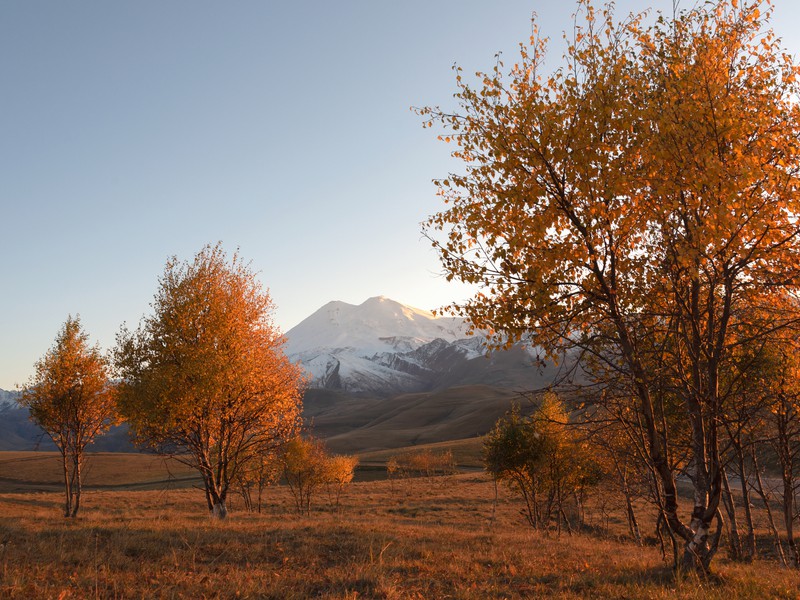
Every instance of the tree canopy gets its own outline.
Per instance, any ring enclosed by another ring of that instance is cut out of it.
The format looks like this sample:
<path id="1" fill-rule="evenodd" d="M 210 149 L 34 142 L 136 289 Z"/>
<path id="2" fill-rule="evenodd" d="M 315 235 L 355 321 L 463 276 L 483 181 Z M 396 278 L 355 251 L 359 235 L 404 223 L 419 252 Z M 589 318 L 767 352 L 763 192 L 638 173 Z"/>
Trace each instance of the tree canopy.
<path id="1" fill-rule="evenodd" d="M 115 359 L 120 377 L 120 408 L 140 441 L 174 453 L 197 469 L 202 474 L 209 509 L 218 518 L 227 515 L 226 500 L 230 485 L 259 453 L 274 452 L 295 433 L 299 420 L 304 380 L 299 366 L 291 364 L 282 351 L 284 339 L 271 320 L 273 302 L 247 265 L 235 254 L 230 262 L 220 245 L 204 247 L 191 261 L 183 262 L 174 257 L 167 264 L 152 306 L 152 314 L 144 318 L 136 331 L 121 330 Z"/>

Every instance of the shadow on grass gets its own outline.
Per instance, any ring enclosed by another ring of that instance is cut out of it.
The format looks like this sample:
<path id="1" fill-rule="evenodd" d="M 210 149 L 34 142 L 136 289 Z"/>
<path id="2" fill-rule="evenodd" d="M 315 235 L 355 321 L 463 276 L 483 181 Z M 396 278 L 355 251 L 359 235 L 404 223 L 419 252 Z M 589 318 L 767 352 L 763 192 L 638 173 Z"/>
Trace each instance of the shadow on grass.
<path id="1" fill-rule="evenodd" d="M 727 582 L 722 576 L 713 572 L 706 575 L 702 575 L 695 573 L 680 573 L 668 566 L 660 566 L 655 568 L 641 569 L 626 569 L 615 573 L 591 574 L 579 575 L 567 588 L 572 592 L 585 595 L 593 592 L 601 593 L 604 588 L 628 589 L 633 594 L 641 594 L 648 590 L 662 592 L 668 590 L 676 591 L 682 587 L 686 587 L 709 591 L 724 588 Z"/>

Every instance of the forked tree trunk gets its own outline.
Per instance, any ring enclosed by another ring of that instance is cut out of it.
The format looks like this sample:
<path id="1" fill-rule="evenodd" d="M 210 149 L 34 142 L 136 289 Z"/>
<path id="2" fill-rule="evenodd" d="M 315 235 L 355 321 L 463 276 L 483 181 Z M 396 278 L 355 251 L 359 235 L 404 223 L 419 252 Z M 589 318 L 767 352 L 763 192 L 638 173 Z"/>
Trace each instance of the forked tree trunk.
<path id="1" fill-rule="evenodd" d="M 207 453 L 202 453 L 197 457 L 198 463 L 198 468 L 203 478 L 204 490 L 210 515 L 214 518 L 222 520 L 226 518 L 228 513 L 226 502 L 229 487 L 220 475 L 224 473 L 223 469 L 215 469 L 208 457 Z"/>
<path id="2" fill-rule="evenodd" d="M 716 552 L 721 534 L 722 521 L 719 509 L 722 493 L 722 473 L 721 464 L 716 445 L 716 431 L 714 422 L 706 424 L 703 419 L 702 405 L 695 397 L 688 400 L 692 429 L 692 441 L 694 468 L 693 486 L 694 490 L 694 506 L 689 531 L 684 531 L 681 535 L 685 542 L 683 555 L 679 569 L 685 572 L 707 573 L 712 559 Z M 718 532 L 712 538 L 711 533 L 712 522 L 716 519 L 718 523 Z"/>
<path id="3" fill-rule="evenodd" d="M 221 490 L 216 486 L 212 486 L 209 492 L 211 504 L 211 516 L 216 519 L 223 520 L 228 516 L 228 510 L 226 501 L 227 499 L 227 493 L 225 489 Z"/>

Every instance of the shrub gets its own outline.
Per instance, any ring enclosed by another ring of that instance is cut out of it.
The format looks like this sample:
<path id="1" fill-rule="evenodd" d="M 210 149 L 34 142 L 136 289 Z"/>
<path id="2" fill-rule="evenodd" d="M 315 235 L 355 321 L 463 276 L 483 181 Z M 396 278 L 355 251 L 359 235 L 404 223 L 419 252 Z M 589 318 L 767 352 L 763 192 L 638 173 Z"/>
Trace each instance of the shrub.
<path id="1" fill-rule="evenodd" d="M 550 526 L 554 521 L 559 533 L 563 524 L 572 529 L 565 510 L 569 500 L 573 499 L 581 522 L 582 508 L 587 489 L 598 482 L 600 472 L 587 449 L 580 441 L 568 424 L 567 415 L 562 403 L 555 394 L 544 394 L 541 406 L 531 417 L 522 416 L 517 406 L 497 422 L 494 428 L 487 436 L 483 450 L 485 468 L 497 481 L 503 481 L 525 501 L 525 507 L 522 512 L 531 527 Z"/>
<path id="2" fill-rule="evenodd" d="M 352 456 L 329 456 L 323 443 L 317 439 L 296 437 L 287 444 L 282 459 L 282 472 L 294 498 L 296 510 L 300 513 L 310 514 L 310 510 L 312 498 L 323 484 L 327 485 L 332 502 L 338 508 L 342 490 L 353 478 L 358 459 Z"/>
<path id="3" fill-rule="evenodd" d="M 456 472 L 455 461 L 451 450 L 436 452 L 428 449 L 413 451 L 406 451 L 391 457 L 387 462 L 387 473 L 390 479 L 397 478 L 406 479 L 422 477 L 430 479 L 437 476 L 451 475 Z"/>
<path id="4" fill-rule="evenodd" d="M 325 471 L 324 475 L 330 497 L 334 499 L 331 503 L 338 509 L 340 505 L 340 499 L 343 489 L 352 482 L 355 470 L 359 462 L 357 456 L 337 455 L 326 458 Z"/>

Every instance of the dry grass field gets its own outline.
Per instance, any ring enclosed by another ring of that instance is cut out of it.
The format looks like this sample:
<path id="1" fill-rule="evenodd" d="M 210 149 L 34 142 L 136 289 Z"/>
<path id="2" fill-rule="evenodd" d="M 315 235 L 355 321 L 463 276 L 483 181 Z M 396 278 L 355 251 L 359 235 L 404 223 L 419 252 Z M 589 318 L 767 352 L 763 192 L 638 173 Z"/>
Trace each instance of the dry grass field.
<path id="1" fill-rule="evenodd" d="M 84 485 L 91 488 L 149 489 L 189 485 L 198 480 L 195 472 L 174 459 L 167 459 L 151 454 L 100 453 L 87 453 L 87 459 L 84 469 Z M 56 452 L 19 452 L 8 451 L 0 453 L 0 492 L 29 491 L 57 491 L 63 489 L 60 454 Z"/>
<path id="2" fill-rule="evenodd" d="M 329 507 L 323 491 L 310 518 L 294 514 L 288 490 L 283 485 L 270 488 L 262 514 L 246 514 L 238 498 L 233 498 L 229 520 L 217 523 L 206 515 L 202 491 L 172 486 L 159 490 L 87 489 L 79 518 L 73 521 L 61 518 L 61 496 L 52 490 L 0 494 L 0 598 L 413 598 L 726 598 L 800 598 L 800 575 L 766 559 L 749 566 L 729 562 L 722 551 L 716 563 L 714 581 L 674 580 L 655 546 L 636 547 L 627 542 L 621 516 L 591 510 L 592 533 L 556 536 L 531 531 L 517 514 L 518 503 L 502 488 L 496 506 L 494 485 L 480 472 L 442 478 L 354 483 L 346 492 L 339 512 Z M 142 456 L 95 457 L 95 473 L 122 474 L 115 466 L 145 464 Z M 31 478 L 23 462 L 16 471 Z"/>

